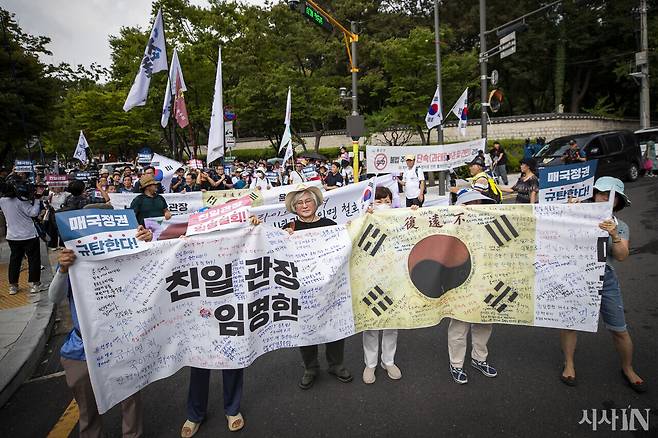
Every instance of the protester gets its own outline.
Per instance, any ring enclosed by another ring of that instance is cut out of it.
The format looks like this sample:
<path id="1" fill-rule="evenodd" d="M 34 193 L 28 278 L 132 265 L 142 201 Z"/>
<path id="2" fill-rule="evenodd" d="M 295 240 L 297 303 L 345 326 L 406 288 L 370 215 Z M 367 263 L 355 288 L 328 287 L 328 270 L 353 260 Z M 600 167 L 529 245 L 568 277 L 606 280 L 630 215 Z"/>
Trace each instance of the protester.
<path id="1" fill-rule="evenodd" d="M 491 334 L 493 325 L 489 324 L 464 322 L 453 318 L 450 321 L 448 329 L 448 349 L 450 361 L 450 373 L 454 381 L 459 384 L 468 384 L 468 376 L 464 369 L 464 364 L 467 347 L 467 338 L 470 329 L 472 346 L 471 353 L 471 366 L 487 377 L 497 377 L 497 370 L 487 362 L 488 354 L 487 344 Z M 494 200 L 473 189 L 463 189 L 458 194 L 456 205 L 496 204 Z"/>
<path id="2" fill-rule="evenodd" d="M 576 141 L 572 139 L 569 142 L 569 147 L 566 151 L 561 158 L 565 164 L 571 164 L 581 162 L 586 162 L 586 157 L 584 152 L 580 151 L 579 147 Z"/>
<path id="3" fill-rule="evenodd" d="M 467 164 L 471 178 L 469 178 L 471 188 L 479 192 L 498 203 L 502 203 L 502 194 L 500 189 L 491 176 L 484 172 L 485 164 L 481 157 L 476 156 L 472 161 Z M 450 192 L 457 193 L 462 189 L 457 187 L 451 187 Z"/>
<path id="4" fill-rule="evenodd" d="M 163 196 L 157 193 L 159 183 L 149 174 L 145 174 L 140 178 L 139 185 L 142 191 L 131 203 L 130 208 L 134 211 L 139 224 L 144 226 L 144 219 L 152 217 L 163 217 L 166 219 L 170 219 L 172 215 L 168 208 L 167 203 Z"/>
<path id="5" fill-rule="evenodd" d="M 323 201 L 322 193 L 318 187 L 301 187 L 297 190 L 292 191 L 285 196 L 285 208 L 291 213 L 295 214 L 299 217 L 283 227 L 291 234 L 296 231 L 336 225 L 335 221 L 325 218 L 320 218 L 317 214 L 318 207 L 322 205 Z M 328 372 L 342 382 L 347 383 L 352 381 L 352 376 L 343 364 L 345 339 L 336 341 L 325 344 L 326 350 L 326 358 L 329 366 Z M 319 369 L 318 352 L 318 345 L 300 347 L 305 370 L 299 385 L 300 389 L 309 389 L 314 383 Z"/>
<path id="6" fill-rule="evenodd" d="M 600 314 L 606 327 L 611 333 L 614 345 L 621 360 L 621 373 L 624 380 L 632 389 L 639 393 L 647 391 L 648 385 L 635 371 L 632 365 L 633 343 L 627 328 L 623 303 L 619 282 L 612 261 L 623 262 L 629 255 L 629 243 L 630 233 L 628 225 L 614 216 L 598 224 L 599 228 L 607 232 L 609 236 L 607 244 L 606 263 L 601 294 Z M 623 182 L 616 178 L 605 176 L 599 178 L 594 185 L 594 202 L 608 202 L 611 190 L 615 192 L 613 212 L 617 212 L 631 205 L 629 198 L 625 195 Z M 561 381 L 569 386 L 576 386 L 576 378 L 574 358 L 577 340 L 577 331 L 561 329 L 560 334 L 560 340 L 565 359 L 564 368 L 560 376 Z"/>
<path id="7" fill-rule="evenodd" d="M 378 361 L 379 339 L 380 330 L 367 330 L 363 332 L 363 344 L 365 367 L 363 373 L 362 379 L 365 384 L 371 384 L 375 382 L 376 378 L 375 373 Z M 398 329 L 386 329 L 381 331 L 382 335 L 381 350 L 381 367 L 386 370 L 389 377 L 394 380 L 401 379 L 402 375 L 400 369 L 394 362 L 397 345 Z M 374 210 L 379 210 L 390 209 L 392 206 L 392 192 L 386 187 L 380 186 L 375 189 Z"/>
<path id="8" fill-rule="evenodd" d="M 344 146 L 341 146 L 340 149 L 339 160 L 342 161 L 344 160 L 349 161 L 349 154 L 347 150 Z"/>
<path id="9" fill-rule="evenodd" d="M 539 183 L 536 173 L 536 161 L 532 158 L 525 158 L 521 160 L 520 165 L 521 175 L 514 186 L 510 187 L 499 187 L 502 192 L 511 193 L 517 193 L 516 202 L 518 204 L 536 203 L 538 199 Z"/>
<path id="10" fill-rule="evenodd" d="M 11 183 L 3 182 L 0 186 L 0 208 L 3 212 L 6 220 L 7 230 L 6 239 L 10 249 L 8 272 L 9 290 L 9 295 L 16 295 L 19 291 L 19 282 L 22 260 L 27 254 L 28 264 L 28 281 L 30 285 L 29 294 L 35 294 L 41 291 L 40 277 L 41 273 L 41 265 L 40 242 L 34 220 L 39 214 L 42 208 L 41 201 L 42 191 L 38 190 L 34 195 L 35 199 L 28 200 L 27 193 L 23 193 L 24 186 L 16 186 Z"/>
<path id="11" fill-rule="evenodd" d="M 185 178 L 185 182 L 182 187 L 181 189 L 181 193 L 187 193 L 196 191 L 200 191 L 200 188 L 197 186 L 196 181 L 197 177 L 195 173 L 189 172 L 191 173 L 186 174 L 184 178 Z"/>
<path id="12" fill-rule="evenodd" d="M 132 193 L 134 189 L 132 177 L 129 175 L 125 175 L 122 180 L 122 185 L 119 187 L 118 192 L 121 193 Z"/>
<path id="13" fill-rule="evenodd" d="M 85 182 L 78 180 L 74 180 L 70 182 L 67 190 L 71 195 L 66 198 L 60 210 L 61 211 L 75 210 L 83 208 L 83 207 L 90 202 L 85 193 Z"/>
<path id="14" fill-rule="evenodd" d="M 214 181 L 210 177 L 208 173 L 204 170 L 200 170 L 197 175 L 196 184 L 197 188 L 201 191 L 205 191 L 212 190 Z"/>
<path id="15" fill-rule="evenodd" d="M 84 438 L 100 438 L 103 434 L 102 420 L 97 407 L 86 361 L 85 347 L 83 342 L 75 303 L 68 274 L 69 268 L 75 263 L 76 257 L 75 253 L 69 249 L 64 249 L 58 256 L 58 266 L 49 288 L 49 300 L 54 304 L 61 302 L 66 296 L 68 300 L 73 326 L 60 350 L 60 361 L 64 369 L 67 385 L 73 393 L 79 413 L 79 437 Z M 137 392 L 121 402 L 122 420 L 122 437 L 138 438 L 144 436 L 143 427 L 143 414 L 141 393 Z M 141 226 L 137 230 L 136 238 L 140 240 L 150 240 L 153 232 Z"/>
<path id="16" fill-rule="evenodd" d="M 288 180 L 288 184 L 301 184 L 306 181 L 306 179 L 303 174 L 302 171 L 303 167 L 304 167 L 302 163 L 299 162 L 295 164 L 295 169 L 290 172 L 289 175 Z"/>
<path id="17" fill-rule="evenodd" d="M 262 168 L 258 168 L 255 173 L 255 177 L 252 181 L 249 188 L 253 190 L 253 189 L 260 190 L 268 190 L 272 188 L 271 184 L 269 182 L 265 177 L 265 170 Z"/>
<path id="18" fill-rule="evenodd" d="M 66 191 L 64 187 L 49 187 L 49 194 L 47 200 L 49 205 L 56 211 L 60 209 L 63 205 L 66 200 L 71 194 Z"/>
<path id="19" fill-rule="evenodd" d="M 185 184 L 184 169 L 179 167 L 175 172 L 171 180 L 170 187 L 170 192 L 175 193 L 181 193 Z"/>
<path id="20" fill-rule="evenodd" d="M 495 141 L 492 148 L 489 153 L 491 157 L 492 161 L 492 168 L 495 176 L 500 177 L 504 185 L 509 185 L 506 166 L 507 162 L 507 155 L 501 146 L 500 142 Z"/>
<path id="21" fill-rule="evenodd" d="M 210 176 L 210 182 L 213 190 L 226 190 L 232 188 L 233 184 L 230 178 L 225 174 L 225 170 L 223 164 L 217 164 L 214 171 Z"/>
<path id="22" fill-rule="evenodd" d="M 349 160 L 342 160 L 341 163 L 341 168 L 342 166 L 341 172 L 342 178 L 343 176 L 344 185 L 346 185 L 354 183 L 354 172 Z"/>
<path id="23" fill-rule="evenodd" d="M 406 207 L 410 207 L 413 205 L 422 206 L 424 202 L 424 198 L 426 185 L 424 173 L 415 166 L 416 155 L 411 154 L 405 155 L 405 160 L 407 167 L 404 171 L 402 176 L 401 185 L 403 186 L 406 200 Z"/>
<path id="24" fill-rule="evenodd" d="M 331 170 L 325 178 L 323 185 L 324 189 L 328 191 L 336 189 L 342 187 L 344 183 L 343 177 L 340 172 L 338 163 L 333 162 L 331 166 Z"/>

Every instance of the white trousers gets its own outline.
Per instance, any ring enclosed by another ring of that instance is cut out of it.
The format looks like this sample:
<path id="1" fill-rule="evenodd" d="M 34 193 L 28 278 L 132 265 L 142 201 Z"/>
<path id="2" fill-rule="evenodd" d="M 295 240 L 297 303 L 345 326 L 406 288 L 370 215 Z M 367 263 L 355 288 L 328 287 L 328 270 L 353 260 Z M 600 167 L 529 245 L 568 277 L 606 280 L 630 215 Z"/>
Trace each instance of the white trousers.
<path id="1" fill-rule="evenodd" d="M 471 358 L 477 361 L 486 361 L 488 354 L 487 343 L 490 337 L 492 330 L 492 324 L 469 323 L 451 319 L 448 329 L 448 346 L 450 361 L 451 365 L 456 368 L 463 368 L 467 345 L 467 337 L 470 328 L 471 334 L 472 345 Z"/>
<path id="2" fill-rule="evenodd" d="M 379 330 L 363 331 L 363 337 L 364 359 L 366 367 L 373 368 L 377 366 L 377 359 L 379 347 L 379 333 L 382 332 L 382 347 L 381 360 L 384 365 L 393 365 L 397 344 L 398 329 L 387 329 L 385 330 Z"/>

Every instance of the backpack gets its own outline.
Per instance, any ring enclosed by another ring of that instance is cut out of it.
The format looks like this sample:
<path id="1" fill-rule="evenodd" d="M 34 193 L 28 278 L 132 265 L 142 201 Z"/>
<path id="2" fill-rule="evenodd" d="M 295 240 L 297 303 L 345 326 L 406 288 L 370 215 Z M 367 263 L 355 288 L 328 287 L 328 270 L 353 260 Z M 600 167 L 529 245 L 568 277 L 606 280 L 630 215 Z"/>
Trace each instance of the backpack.
<path id="1" fill-rule="evenodd" d="M 420 177 L 418 173 L 418 169 L 419 168 L 415 167 L 415 172 L 416 176 L 420 181 Z M 423 194 L 427 194 L 427 183 L 425 180 L 425 186 L 423 192 Z M 419 181 L 419 185 L 420 187 L 420 183 Z"/>
<path id="2" fill-rule="evenodd" d="M 486 178 L 488 183 L 488 188 L 483 194 L 491 198 L 498 204 L 502 203 L 502 192 L 498 187 L 493 177 L 488 174 L 484 172 L 481 172 L 470 179 L 473 181 L 475 181 L 480 178 Z"/>

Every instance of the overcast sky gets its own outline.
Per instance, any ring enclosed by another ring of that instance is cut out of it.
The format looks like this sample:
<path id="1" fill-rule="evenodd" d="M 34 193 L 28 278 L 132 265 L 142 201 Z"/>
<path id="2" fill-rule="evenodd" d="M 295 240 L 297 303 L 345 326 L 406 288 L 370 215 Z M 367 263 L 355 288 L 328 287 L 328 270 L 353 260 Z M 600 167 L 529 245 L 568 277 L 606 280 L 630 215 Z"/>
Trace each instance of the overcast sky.
<path id="1" fill-rule="evenodd" d="M 106 67 L 110 66 L 110 49 L 108 41 L 108 35 L 118 35 L 121 26 L 139 26 L 143 29 L 150 28 L 151 0 L 0 0 L 0 5 L 16 15 L 18 23 L 26 33 L 51 37 L 49 48 L 53 55 L 45 58 L 44 62 L 56 64 L 66 62 L 73 65 L 82 64 L 88 67 L 93 61 Z M 207 0 L 191 0 L 191 4 L 206 5 Z M 245 0 L 249 3 L 263 4 L 263 0 Z"/>

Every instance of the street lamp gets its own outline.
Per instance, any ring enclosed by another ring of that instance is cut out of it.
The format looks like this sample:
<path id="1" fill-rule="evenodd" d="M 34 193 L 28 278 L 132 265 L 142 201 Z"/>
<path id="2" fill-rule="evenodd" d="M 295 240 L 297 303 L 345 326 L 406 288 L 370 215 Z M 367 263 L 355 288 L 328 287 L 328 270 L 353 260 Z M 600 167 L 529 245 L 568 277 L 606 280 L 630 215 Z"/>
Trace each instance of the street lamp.
<path id="1" fill-rule="evenodd" d="M 359 147 L 358 143 L 359 139 L 364 133 L 364 121 L 363 116 L 359 115 L 358 108 L 357 74 L 359 70 L 357 66 L 357 43 L 359 39 L 357 32 L 357 25 L 356 21 L 351 21 L 351 25 L 349 30 L 312 0 L 305 0 L 301 12 L 300 10 L 301 0 L 288 0 L 288 4 L 291 10 L 299 11 L 314 22 L 319 25 L 327 29 L 332 25 L 337 28 L 343 33 L 352 79 L 351 101 L 352 107 L 351 115 L 346 118 L 347 132 L 352 139 L 353 149 L 353 167 L 356 180 L 358 182 L 359 168 Z M 344 87 L 340 89 L 341 96 L 347 97 L 347 91 Z"/>

